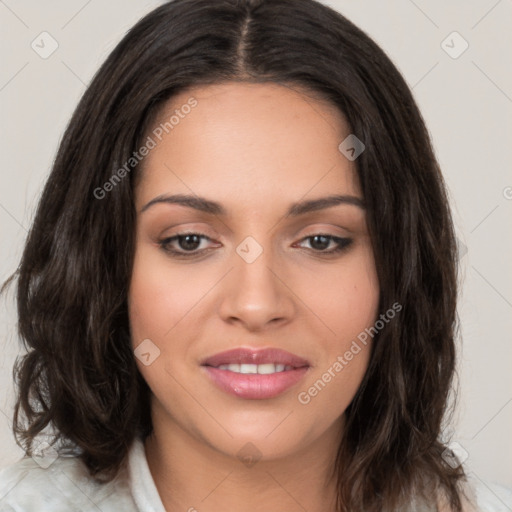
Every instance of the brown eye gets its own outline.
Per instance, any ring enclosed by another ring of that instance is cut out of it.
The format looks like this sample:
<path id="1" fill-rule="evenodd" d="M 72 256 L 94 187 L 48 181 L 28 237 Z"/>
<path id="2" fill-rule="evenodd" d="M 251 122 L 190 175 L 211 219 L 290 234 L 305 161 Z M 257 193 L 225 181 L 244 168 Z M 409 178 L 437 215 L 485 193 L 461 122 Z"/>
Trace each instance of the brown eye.
<path id="1" fill-rule="evenodd" d="M 310 243 L 312 248 L 323 251 L 329 247 L 331 241 L 330 237 L 322 235 L 316 235 L 310 238 L 311 242 Z"/>
<path id="2" fill-rule="evenodd" d="M 196 234 L 189 234 L 191 235 L 178 236 L 177 238 L 178 246 L 186 251 L 192 251 L 198 248 L 200 244 L 201 240 L 200 236 Z"/>
<path id="3" fill-rule="evenodd" d="M 316 234 L 305 238 L 304 237 L 303 241 L 308 241 L 311 248 L 314 252 L 328 254 L 341 252 L 350 245 L 353 241 L 352 239 L 348 238 L 337 237 L 332 235 L 322 234 Z"/>
<path id="4" fill-rule="evenodd" d="M 160 247 L 165 251 L 174 255 L 181 256 L 194 256 L 199 254 L 206 250 L 206 247 L 200 248 L 202 241 L 211 241 L 211 239 L 205 235 L 197 233 L 182 233 L 160 240 L 159 243 Z"/>

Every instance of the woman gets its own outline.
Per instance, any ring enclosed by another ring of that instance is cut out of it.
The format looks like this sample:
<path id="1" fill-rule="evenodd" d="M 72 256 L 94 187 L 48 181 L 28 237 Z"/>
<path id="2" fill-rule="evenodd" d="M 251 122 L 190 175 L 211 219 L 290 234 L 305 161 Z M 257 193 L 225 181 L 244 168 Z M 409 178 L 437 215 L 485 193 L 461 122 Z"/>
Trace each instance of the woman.
<path id="1" fill-rule="evenodd" d="M 30 351 L 15 366 L 18 391 L 13 430 L 29 457 L 1 473 L 0 504 L 7 510 L 190 510 L 384 511 L 411 510 L 495 510 L 471 495 L 463 469 L 440 439 L 455 363 L 456 245 L 443 181 L 421 115 L 401 75 L 378 46 L 341 15 L 313 0 L 174 0 L 153 11 L 131 29 L 98 72 L 73 115 L 42 196 L 18 271 L 19 333 Z"/>

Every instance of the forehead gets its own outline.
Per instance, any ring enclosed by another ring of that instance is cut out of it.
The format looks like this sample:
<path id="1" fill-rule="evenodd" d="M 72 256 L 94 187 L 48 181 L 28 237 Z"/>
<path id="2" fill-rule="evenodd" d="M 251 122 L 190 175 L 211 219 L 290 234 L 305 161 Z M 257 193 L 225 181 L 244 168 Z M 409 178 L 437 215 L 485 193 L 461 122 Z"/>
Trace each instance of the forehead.
<path id="1" fill-rule="evenodd" d="M 233 194 L 246 200 L 265 197 L 267 201 L 279 200 L 287 196 L 294 200 L 309 193 L 348 193 L 357 194 L 359 190 L 355 163 L 348 160 L 340 153 L 338 146 L 350 132 L 350 128 L 340 110 L 333 104 L 302 88 L 271 83 L 260 84 L 235 82 L 193 87 L 171 98 L 159 111 L 146 135 L 157 143 L 142 163 L 142 174 L 137 196 L 143 196 L 140 201 L 165 192 L 212 195 L 221 200 L 233 199 Z"/>

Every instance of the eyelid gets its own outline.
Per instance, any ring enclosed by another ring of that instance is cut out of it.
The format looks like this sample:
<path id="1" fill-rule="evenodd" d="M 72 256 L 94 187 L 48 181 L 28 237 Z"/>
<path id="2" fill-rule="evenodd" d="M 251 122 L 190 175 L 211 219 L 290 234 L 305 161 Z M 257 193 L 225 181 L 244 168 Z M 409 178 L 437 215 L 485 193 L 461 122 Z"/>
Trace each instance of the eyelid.
<path id="1" fill-rule="evenodd" d="M 346 249 L 353 244 L 353 238 L 333 235 L 328 233 L 316 232 L 318 233 L 311 234 L 301 238 L 298 243 L 306 242 L 316 237 L 324 237 L 329 239 L 329 246 L 333 243 L 335 244 L 335 247 L 328 250 L 323 250 L 323 251 L 306 248 L 306 249 L 315 254 L 320 255 L 324 255 L 337 254 L 342 252 Z"/>

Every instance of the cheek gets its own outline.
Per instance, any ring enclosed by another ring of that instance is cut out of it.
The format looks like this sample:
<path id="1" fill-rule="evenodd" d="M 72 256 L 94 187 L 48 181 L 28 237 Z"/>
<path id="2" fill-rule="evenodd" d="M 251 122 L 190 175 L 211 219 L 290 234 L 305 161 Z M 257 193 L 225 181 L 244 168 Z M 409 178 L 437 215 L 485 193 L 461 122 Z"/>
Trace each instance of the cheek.
<path id="1" fill-rule="evenodd" d="M 298 401 L 316 411 L 330 411 L 325 414 L 325 422 L 331 421 L 347 407 L 355 395 L 365 374 L 370 359 L 372 337 L 368 335 L 367 329 L 374 326 L 378 314 L 379 294 L 379 286 L 372 254 L 369 250 L 359 251 L 341 265 L 333 266 L 331 271 L 323 274 L 317 273 L 318 280 L 309 289 L 308 304 L 326 328 L 322 330 L 323 335 L 318 338 L 320 348 L 314 370 L 298 396 Z"/>
<path id="2" fill-rule="evenodd" d="M 151 248 L 141 248 L 136 253 L 131 280 L 129 296 L 129 315 L 133 341 L 135 345 L 145 338 L 152 338 L 163 341 L 173 328 L 177 324 L 183 320 L 191 306 L 196 301 L 200 291 L 195 283 L 191 281 L 191 273 L 184 271 L 179 272 L 173 271 L 166 260 L 165 255 L 161 255 Z"/>
<path id="3" fill-rule="evenodd" d="M 349 272 L 344 272 L 341 278 L 340 292 L 337 298 L 333 298 L 333 303 L 336 307 L 331 306 L 330 313 L 330 321 L 333 323 L 337 341 L 330 344 L 328 352 L 336 357 L 338 362 L 341 354 L 343 369 L 349 379 L 361 380 L 367 367 L 371 348 L 371 338 L 366 335 L 367 329 L 374 326 L 378 313 L 380 290 L 372 253 L 368 249 L 358 259 L 354 260 Z M 337 351 L 333 354 L 333 349 Z"/>
<path id="4" fill-rule="evenodd" d="M 366 328 L 374 324 L 378 311 L 379 295 L 380 290 L 373 257 L 370 251 L 366 248 L 354 252 L 349 258 L 320 272 L 311 273 L 311 279 L 301 279 L 301 287 L 300 296 L 306 297 L 306 303 L 315 318 L 323 324 L 321 338 L 326 340 L 326 347 L 330 353 L 334 349 L 340 350 Z"/>
<path id="5" fill-rule="evenodd" d="M 203 314 L 207 301 L 204 300 L 209 291 L 219 279 L 218 275 L 206 266 L 197 266 L 193 270 L 172 263 L 166 254 L 149 245 L 137 246 L 132 273 L 129 294 L 128 309 L 131 333 L 132 347 L 135 351 L 136 361 L 141 373 L 153 390 L 170 380 L 169 374 L 177 375 L 189 371 L 189 364 L 194 362 L 194 344 L 189 341 L 202 338 L 202 322 L 197 321 L 197 316 Z M 147 349 L 152 353 L 147 366 L 143 358 L 138 357 L 138 353 L 147 353 Z M 153 360 L 153 353 L 158 355 Z"/>
<path id="6" fill-rule="evenodd" d="M 170 270 L 164 255 L 160 255 L 152 247 L 137 247 L 135 256 L 130 285 L 128 307 L 132 345 L 139 370 L 153 392 L 158 391 L 159 387 L 170 379 L 166 365 L 168 358 L 169 343 L 167 342 L 181 325 L 193 300 L 192 293 L 193 288 L 185 272 L 174 272 L 170 276 Z M 181 352 L 186 349 L 175 342 L 172 347 L 173 354 L 183 357 Z"/>

